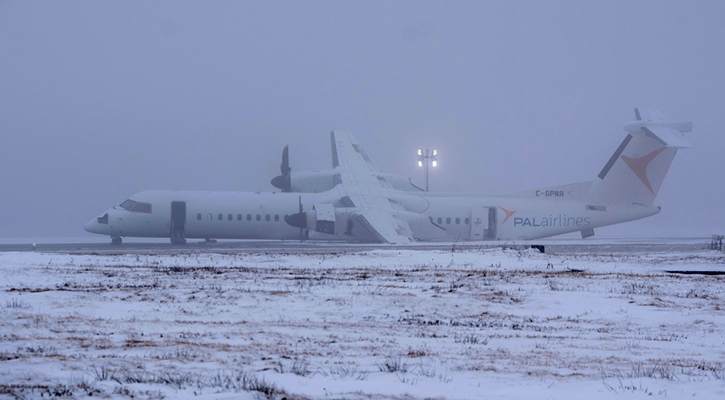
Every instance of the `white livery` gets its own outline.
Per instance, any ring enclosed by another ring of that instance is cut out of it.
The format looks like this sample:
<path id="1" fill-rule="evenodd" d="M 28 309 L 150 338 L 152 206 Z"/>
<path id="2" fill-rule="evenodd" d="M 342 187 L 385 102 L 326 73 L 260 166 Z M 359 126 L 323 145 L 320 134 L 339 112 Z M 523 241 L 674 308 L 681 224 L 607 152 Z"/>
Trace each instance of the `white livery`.
<path id="1" fill-rule="evenodd" d="M 460 194 L 423 192 L 404 177 L 382 173 L 350 132 L 334 130 L 331 135 L 333 169 L 292 173 L 288 161 L 288 148 L 283 151 L 282 174 L 272 180 L 272 184 L 281 189 L 281 193 L 177 191 L 147 191 L 139 193 L 88 222 L 84 228 L 90 232 L 111 236 L 113 244 L 121 244 L 121 237 L 143 237 L 170 238 L 172 243 L 184 243 L 189 238 L 212 239 L 311 239 L 403 244 L 418 241 L 529 240 L 579 231 L 583 237 L 593 236 L 595 228 L 635 220 L 656 214 L 661 210 L 652 204 L 678 149 L 691 147 L 683 133 L 691 131 L 692 123 L 670 122 L 658 111 L 634 109 L 637 120 L 624 125 L 628 135 L 593 181 L 537 189 L 505 195 Z"/>

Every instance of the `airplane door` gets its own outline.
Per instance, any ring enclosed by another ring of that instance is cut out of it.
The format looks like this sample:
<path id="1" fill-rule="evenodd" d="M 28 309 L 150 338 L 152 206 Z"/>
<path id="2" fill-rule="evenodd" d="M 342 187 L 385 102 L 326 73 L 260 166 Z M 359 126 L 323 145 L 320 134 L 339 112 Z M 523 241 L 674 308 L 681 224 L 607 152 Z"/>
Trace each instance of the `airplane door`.
<path id="1" fill-rule="evenodd" d="M 489 216 L 487 207 L 476 207 L 471 210 L 471 225 L 470 240 L 484 240 L 486 231 L 488 228 Z"/>
<path id="2" fill-rule="evenodd" d="M 489 240 L 497 239 L 497 211 L 498 211 L 496 207 L 489 207 L 487 210 L 488 216 L 487 214 L 488 222 L 487 227 L 485 233 L 485 238 Z"/>
<path id="3" fill-rule="evenodd" d="M 186 202 L 174 201 L 171 204 L 171 229 L 170 236 L 172 244 L 186 244 L 185 235 L 186 211 Z"/>

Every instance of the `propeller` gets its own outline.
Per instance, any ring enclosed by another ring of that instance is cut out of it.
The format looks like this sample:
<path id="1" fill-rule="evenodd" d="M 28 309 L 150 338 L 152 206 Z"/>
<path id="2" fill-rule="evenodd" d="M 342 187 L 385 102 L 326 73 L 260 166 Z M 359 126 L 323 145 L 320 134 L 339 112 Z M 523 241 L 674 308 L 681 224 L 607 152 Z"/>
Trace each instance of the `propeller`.
<path id="1" fill-rule="evenodd" d="M 302 206 L 301 196 L 297 199 L 299 199 L 299 212 L 285 217 L 285 222 L 289 225 L 295 227 L 299 227 L 300 231 L 300 239 L 301 243 L 305 239 L 304 235 L 304 231 L 307 227 L 307 217 L 303 210 L 303 204 Z"/>
<path id="2" fill-rule="evenodd" d="M 281 174 L 275 177 L 271 180 L 271 184 L 275 187 L 279 189 L 283 192 L 291 192 L 291 169 L 289 165 L 289 153 L 288 146 L 284 146 L 282 157 L 282 162 L 280 166 L 280 170 Z"/>

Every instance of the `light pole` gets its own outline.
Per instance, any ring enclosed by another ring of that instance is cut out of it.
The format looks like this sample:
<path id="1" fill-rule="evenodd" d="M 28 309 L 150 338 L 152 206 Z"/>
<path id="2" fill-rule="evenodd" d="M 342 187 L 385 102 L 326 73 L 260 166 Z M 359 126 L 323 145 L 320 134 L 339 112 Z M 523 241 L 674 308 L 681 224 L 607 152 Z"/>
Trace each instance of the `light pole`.
<path id="1" fill-rule="evenodd" d="M 425 155 L 423 154 L 423 150 L 419 148 L 417 151 L 418 156 L 418 160 L 417 162 L 419 167 L 425 167 L 426 187 L 426 192 L 430 191 L 429 190 L 429 171 L 429 165 L 436 168 L 438 163 L 437 158 L 437 149 L 433 149 L 432 154 L 430 154 L 428 149 L 425 150 Z"/>

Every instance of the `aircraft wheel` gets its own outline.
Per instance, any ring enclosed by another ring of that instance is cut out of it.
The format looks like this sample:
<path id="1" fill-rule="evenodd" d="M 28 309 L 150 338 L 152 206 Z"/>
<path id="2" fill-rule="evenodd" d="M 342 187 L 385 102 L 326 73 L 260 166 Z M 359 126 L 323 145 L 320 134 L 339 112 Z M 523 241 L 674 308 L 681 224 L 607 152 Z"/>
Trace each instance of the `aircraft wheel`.
<path id="1" fill-rule="evenodd" d="M 111 244 L 114 245 L 120 245 L 122 242 L 122 238 L 118 236 L 112 236 L 111 239 Z"/>

